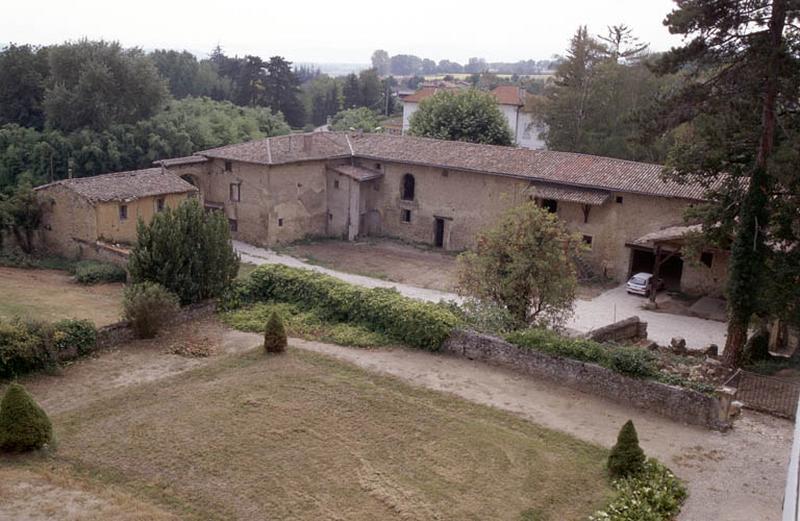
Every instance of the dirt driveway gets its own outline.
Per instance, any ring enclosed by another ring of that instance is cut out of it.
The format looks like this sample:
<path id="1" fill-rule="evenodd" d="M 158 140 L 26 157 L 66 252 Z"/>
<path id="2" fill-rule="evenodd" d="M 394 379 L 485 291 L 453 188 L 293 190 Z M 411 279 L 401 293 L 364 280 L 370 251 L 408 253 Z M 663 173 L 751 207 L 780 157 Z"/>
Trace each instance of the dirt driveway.
<path id="1" fill-rule="evenodd" d="M 75 283 L 67 272 L 55 270 L 0 267 L 0 318 L 20 317 L 52 321 L 68 318 L 90 319 L 99 327 L 120 320 L 123 284 L 117 283 L 86 286 Z"/>
<path id="2" fill-rule="evenodd" d="M 307 262 L 332 269 L 384 280 L 444 291 L 454 291 L 456 282 L 456 256 L 442 252 L 426 250 L 389 240 L 376 239 L 367 241 L 352 242 L 338 241 L 324 241 L 294 245 L 286 248 L 286 253 Z"/>

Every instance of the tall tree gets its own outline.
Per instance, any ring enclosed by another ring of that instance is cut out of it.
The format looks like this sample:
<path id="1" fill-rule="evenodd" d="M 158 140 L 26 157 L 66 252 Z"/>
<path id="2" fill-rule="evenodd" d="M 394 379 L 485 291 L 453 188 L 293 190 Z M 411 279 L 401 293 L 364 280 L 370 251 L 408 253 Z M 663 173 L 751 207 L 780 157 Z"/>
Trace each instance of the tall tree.
<path id="1" fill-rule="evenodd" d="M 711 237 L 723 230 L 733 235 L 728 288 L 728 332 L 724 353 L 724 362 L 732 367 L 739 363 L 753 315 L 767 310 L 764 291 L 769 287 L 770 258 L 785 249 L 796 252 L 797 244 L 773 242 L 775 216 L 797 201 L 787 197 L 786 188 L 797 182 L 796 173 L 782 179 L 779 174 L 795 170 L 798 153 L 796 106 L 800 95 L 800 30 L 797 25 L 800 4 L 792 0 L 727 0 L 721 6 L 719 0 L 683 0 L 665 21 L 671 32 L 691 37 L 688 43 L 667 53 L 659 63 L 659 72 L 683 71 L 688 77 L 687 85 L 667 101 L 659 119 L 665 128 L 682 125 L 684 129 L 668 161 L 678 179 L 695 179 L 715 188 L 708 194 L 712 201 L 705 210 L 705 228 Z M 795 206 L 790 219 L 796 228 L 800 223 Z"/>
<path id="2" fill-rule="evenodd" d="M 647 43 L 641 43 L 637 37 L 633 36 L 632 29 L 623 24 L 607 27 L 607 36 L 598 36 L 605 44 L 606 53 L 610 60 L 616 63 L 621 61 L 626 62 L 634 61 L 639 59 L 646 53 L 649 46 Z"/>
<path id="3" fill-rule="evenodd" d="M 50 75 L 44 101 L 44 106 L 48 125 L 61 130 L 69 131 L 84 127 L 88 127 L 96 130 L 104 129 L 115 123 L 132 123 L 150 117 L 160 110 L 167 97 L 167 88 L 152 61 L 138 48 L 123 49 L 117 42 L 93 41 L 83 40 L 49 48 Z"/>
<path id="4" fill-rule="evenodd" d="M 0 124 L 13 123 L 26 127 L 42 128 L 44 124 L 44 114 L 42 106 L 45 89 L 45 81 L 49 73 L 46 48 L 36 48 L 29 45 L 16 46 L 12 44 L 0 51 Z"/>
<path id="5" fill-rule="evenodd" d="M 342 90 L 344 108 L 347 109 L 355 108 L 363 106 L 362 91 L 359 78 L 356 74 L 352 73 L 345 78 Z"/>
<path id="6" fill-rule="evenodd" d="M 266 92 L 266 74 L 265 69 L 266 65 L 260 57 L 247 54 L 238 69 L 238 75 L 235 82 L 236 88 L 235 102 L 240 105 L 247 106 L 265 105 L 269 104 L 268 95 Z"/>
<path id="7" fill-rule="evenodd" d="M 361 105 L 374 110 L 379 110 L 382 98 L 382 87 L 381 82 L 375 69 L 367 69 L 359 72 L 359 82 L 361 93 Z"/>
<path id="8" fill-rule="evenodd" d="M 381 76 L 387 76 L 390 72 L 390 59 L 388 53 L 384 50 L 379 49 L 379 50 L 374 51 L 371 58 L 372 66 L 377 72 Z"/>
<path id="9" fill-rule="evenodd" d="M 273 56 L 266 65 L 267 76 L 264 83 L 268 105 L 276 112 L 281 112 L 292 127 L 302 127 L 305 123 L 305 111 L 299 97 L 300 93 L 299 82 L 291 68 L 291 63 L 279 56 Z"/>

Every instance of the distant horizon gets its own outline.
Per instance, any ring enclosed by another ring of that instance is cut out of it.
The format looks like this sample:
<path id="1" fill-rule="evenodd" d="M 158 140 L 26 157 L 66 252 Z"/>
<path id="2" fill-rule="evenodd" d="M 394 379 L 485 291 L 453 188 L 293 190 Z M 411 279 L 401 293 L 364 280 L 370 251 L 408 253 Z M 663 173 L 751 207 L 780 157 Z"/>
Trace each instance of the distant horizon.
<path id="1" fill-rule="evenodd" d="M 672 0 L 617 0 L 602 2 L 595 0 L 562 0 L 557 3 L 537 1 L 476 9 L 453 0 L 436 1 L 408 0 L 399 9 L 379 6 L 365 0 L 353 0 L 344 10 L 338 3 L 319 0 L 289 3 L 230 0 L 223 6 L 208 0 L 141 1 L 135 4 L 118 4 L 104 0 L 83 0 L 73 3 L 51 0 L 36 2 L 8 2 L 0 19 L 0 33 L 4 41 L 21 44 L 50 45 L 83 37 L 116 41 L 126 47 L 185 50 L 203 58 L 219 43 L 228 55 L 283 56 L 294 62 L 360 64 L 369 62 L 373 50 L 384 49 L 390 54 L 411 54 L 438 62 L 443 59 L 464 63 L 471 57 L 480 57 L 489 62 L 514 62 L 530 59 L 547 59 L 564 54 L 577 27 L 586 24 L 591 35 L 605 34 L 608 25 L 625 24 L 656 53 L 681 43 L 681 38 L 670 34 L 662 22 L 675 5 Z"/>

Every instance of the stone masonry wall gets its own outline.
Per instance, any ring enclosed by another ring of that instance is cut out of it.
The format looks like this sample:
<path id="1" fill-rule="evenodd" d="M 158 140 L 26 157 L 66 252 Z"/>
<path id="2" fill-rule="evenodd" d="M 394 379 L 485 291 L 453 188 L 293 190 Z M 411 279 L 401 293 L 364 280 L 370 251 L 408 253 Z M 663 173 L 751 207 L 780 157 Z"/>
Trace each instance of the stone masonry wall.
<path id="1" fill-rule="evenodd" d="M 640 320 L 638 316 L 634 316 L 623 320 L 598 328 L 586 333 L 585 337 L 598 342 L 614 342 L 618 343 L 629 342 L 634 342 L 647 339 L 647 323 Z"/>
<path id="2" fill-rule="evenodd" d="M 727 402 L 723 399 L 682 388 L 651 381 L 631 378 L 596 365 L 548 355 L 531 350 L 523 349 L 497 338 L 468 331 L 456 331 L 447 339 L 442 347 L 442 352 L 504 367 L 615 401 L 646 409 L 678 421 L 718 430 L 725 430 L 730 427 Z"/>

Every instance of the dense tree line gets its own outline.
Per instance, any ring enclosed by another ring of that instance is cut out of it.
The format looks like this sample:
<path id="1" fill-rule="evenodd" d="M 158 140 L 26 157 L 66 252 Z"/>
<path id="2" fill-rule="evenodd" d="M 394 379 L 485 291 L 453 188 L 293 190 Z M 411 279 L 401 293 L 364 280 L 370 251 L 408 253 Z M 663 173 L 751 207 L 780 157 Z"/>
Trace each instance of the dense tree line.
<path id="1" fill-rule="evenodd" d="M 475 57 L 469 58 L 467 63 L 463 65 L 457 62 L 446 59 L 440 60 L 438 63 L 430 59 L 407 54 L 390 55 L 384 50 L 379 49 L 373 52 L 371 59 L 372 65 L 381 76 L 395 75 L 402 76 L 441 74 L 480 73 L 487 71 L 503 74 L 517 74 L 521 75 L 540 74 L 554 70 L 558 63 L 558 59 L 548 60 L 523 60 L 516 62 L 486 62 L 484 58 Z"/>
<path id="2" fill-rule="evenodd" d="M 310 116 L 309 122 L 316 126 L 325 124 L 329 118 L 334 116 L 341 111 L 362 108 L 368 109 L 377 115 L 391 116 L 400 108 L 395 98 L 394 91 L 398 83 L 392 76 L 380 78 L 375 67 L 361 71 L 359 74 L 351 73 L 346 76 L 335 78 L 319 73 L 303 86 L 303 98 L 307 112 Z"/>

